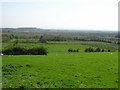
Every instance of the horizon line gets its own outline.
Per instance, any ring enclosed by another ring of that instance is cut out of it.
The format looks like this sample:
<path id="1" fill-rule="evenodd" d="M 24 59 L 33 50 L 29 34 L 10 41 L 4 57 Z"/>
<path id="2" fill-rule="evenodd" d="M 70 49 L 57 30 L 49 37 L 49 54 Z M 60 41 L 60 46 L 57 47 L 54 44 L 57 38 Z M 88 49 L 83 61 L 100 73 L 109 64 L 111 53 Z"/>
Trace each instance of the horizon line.
<path id="1" fill-rule="evenodd" d="M 85 31 L 83 30 L 88 31 L 120 31 L 115 29 L 113 30 L 112 28 L 111 30 L 109 29 L 66 29 L 62 28 L 64 29 L 58 28 L 47 28 L 33 27 L 28 26 L 30 27 L 25 26 L 27 27 L 22 26 L 24 27 L 0 27 L 0 29 L 9 28 L 17 29 L 21 29 L 25 28 L 25 29 L 29 28 L 33 29 L 37 29 L 50 30 L 63 30 L 76 31 Z"/>

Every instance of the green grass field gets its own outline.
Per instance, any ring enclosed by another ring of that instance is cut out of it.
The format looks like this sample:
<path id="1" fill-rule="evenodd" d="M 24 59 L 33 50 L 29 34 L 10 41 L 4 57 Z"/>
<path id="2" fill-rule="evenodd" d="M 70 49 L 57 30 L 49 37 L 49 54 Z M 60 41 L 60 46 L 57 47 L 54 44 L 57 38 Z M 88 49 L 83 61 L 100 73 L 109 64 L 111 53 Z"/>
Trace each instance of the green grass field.
<path id="1" fill-rule="evenodd" d="M 29 56 L 25 55 L 11 56 L 2 56 L 3 68 L 2 66 L 3 72 L 3 88 L 9 88 L 7 87 L 18 88 L 117 88 L 118 86 L 118 53 L 116 52 L 100 52 L 86 53 L 85 54 L 84 49 L 89 46 L 87 43 L 87 45 L 79 43 L 75 42 L 77 43 L 56 43 L 42 44 L 44 46 L 48 49 L 48 55 L 33 55 Z M 70 53 L 66 51 L 70 48 L 75 48 L 73 49 L 79 48 L 81 52 L 77 53 Z M 24 44 L 20 44 L 20 46 L 28 47 L 41 46 L 41 44 Z M 6 46 L 8 45 L 4 45 L 4 49 Z"/>

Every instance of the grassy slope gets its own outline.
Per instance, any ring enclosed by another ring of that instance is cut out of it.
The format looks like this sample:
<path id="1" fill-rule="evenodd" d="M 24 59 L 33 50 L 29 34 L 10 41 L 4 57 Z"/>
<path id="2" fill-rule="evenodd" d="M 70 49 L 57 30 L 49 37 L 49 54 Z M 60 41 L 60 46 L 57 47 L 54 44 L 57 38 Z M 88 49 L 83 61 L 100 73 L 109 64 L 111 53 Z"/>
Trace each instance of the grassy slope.
<path id="1" fill-rule="evenodd" d="M 38 87 L 42 88 L 47 87 L 51 88 L 58 87 L 75 87 L 86 88 L 86 87 L 90 88 L 92 87 L 96 88 L 98 87 L 103 88 L 117 87 L 118 81 L 118 56 L 117 52 L 115 52 L 112 54 L 106 52 L 102 53 L 84 53 L 83 51 L 86 46 L 81 45 L 78 43 L 67 44 L 63 43 L 65 44 L 53 44 L 45 45 L 45 47 L 47 47 L 49 51 L 49 54 L 46 56 L 3 56 L 3 64 L 4 68 L 9 71 L 7 72 L 3 72 L 3 87 Z M 69 48 L 77 48 L 79 47 L 81 51 L 80 53 L 67 53 L 67 51 L 65 51 Z M 10 68 L 11 66 L 11 65 L 15 68 Z M 24 67 L 19 67 L 20 65 Z M 8 72 L 10 71 L 11 69 L 11 72 Z"/>
<path id="2" fill-rule="evenodd" d="M 43 46 L 47 48 L 49 52 L 61 53 L 59 52 L 64 51 L 65 52 L 70 48 L 76 49 L 79 48 L 81 53 L 81 50 L 83 52 L 86 47 L 91 47 L 89 46 L 94 47 L 100 47 L 102 49 L 109 49 L 113 51 L 116 51 L 118 48 L 118 46 L 114 44 L 101 42 L 90 42 L 92 41 L 88 42 L 66 42 L 62 41 L 64 42 L 48 42 L 47 44 L 41 43 L 36 42 L 38 43 L 18 43 L 17 47 L 18 46 L 27 48 L 38 47 Z M 9 42 L 10 43 L 2 43 L 2 48 L 3 50 L 10 47 L 13 47 L 13 43 Z"/>

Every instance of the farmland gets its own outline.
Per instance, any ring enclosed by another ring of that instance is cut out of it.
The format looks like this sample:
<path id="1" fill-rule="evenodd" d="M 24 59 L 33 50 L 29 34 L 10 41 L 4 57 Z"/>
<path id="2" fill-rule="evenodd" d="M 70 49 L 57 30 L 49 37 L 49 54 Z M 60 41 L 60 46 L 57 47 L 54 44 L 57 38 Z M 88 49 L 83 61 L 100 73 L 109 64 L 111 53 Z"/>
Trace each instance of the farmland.
<path id="1" fill-rule="evenodd" d="M 110 53 L 95 53 L 97 54 L 92 53 L 88 53 L 86 54 L 82 53 L 76 54 L 71 54 L 65 53 L 63 54 L 57 54 L 59 55 L 50 54 L 47 56 L 3 56 L 3 64 L 5 69 L 10 70 L 14 70 L 10 72 L 10 76 L 7 71 L 3 71 L 3 87 L 15 87 L 13 88 L 20 87 L 28 87 L 50 88 L 57 88 L 61 87 L 68 88 L 73 88 L 71 87 L 78 88 L 76 87 L 83 88 L 87 87 L 90 88 L 97 88 L 97 87 L 101 88 L 105 88 L 110 87 L 108 88 L 113 88 L 117 87 L 118 81 L 118 76 L 117 78 L 118 73 L 117 57 L 117 53 L 113 53 L 111 56 Z M 23 67 L 18 67 L 21 65 Z M 10 68 L 12 66 L 15 68 Z M 31 66 L 26 66 L 29 65 Z"/>
<path id="2" fill-rule="evenodd" d="M 50 32 L 51 36 L 47 36 L 46 32 L 42 32 L 42 38 L 44 34 L 46 41 L 47 42 L 43 43 L 39 41 L 40 34 L 34 32 L 33 36 L 29 35 L 31 32 L 25 35 L 22 34 L 26 34 L 24 32 L 19 34 L 15 32 L 3 32 L 3 41 L 2 45 L 3 45 L 2 49 L 4 50 L 8 48 L 13 47 L 13 44 L 18 40 L 16 44 L 17 47 L 31 48 L 36 47 L 42 47 L 40 46 L 47 48 L 49 54 L 45 55 L 6 55 L 2 56 L 2 67 L 3 83 L 2 81 L 3 88 L 117 88 L 118 86 L 118 43 L 116 37 L 113 37 L 117 35 L 116 34 L 112 34 L 106 33 L 104 35 L 100 33 L 96 34 L 92 34 L 90 35 L 85 33 L 78 35 L 78 33 L 71 32 L 69 33 L 63 32 L 62 35 L 59 31 L 58 33 Z M 98 47 L 101 49 L 105 49 L 106 51 L 104 52 L 87 52 L 83 51 L 88 47 L 96 48 Z M 68 49 L 79 49 L 79 52 L 68 52 Z M 93 36 L 98 38 L 95 39 L 97 40 L 93 40 Z M 110 53 L 106 50 L 110 49 Z M 61 40 L 64 39 L 60 37 L 64 37 L 65 40 Z M 53 38 L 55 34 L 55 38 L 53 40 Z M 14 37 L 18 35 L 18 38 Z M 87 38 L 85 37 L 91 37 L 89 38 L 85 39 Z"/>

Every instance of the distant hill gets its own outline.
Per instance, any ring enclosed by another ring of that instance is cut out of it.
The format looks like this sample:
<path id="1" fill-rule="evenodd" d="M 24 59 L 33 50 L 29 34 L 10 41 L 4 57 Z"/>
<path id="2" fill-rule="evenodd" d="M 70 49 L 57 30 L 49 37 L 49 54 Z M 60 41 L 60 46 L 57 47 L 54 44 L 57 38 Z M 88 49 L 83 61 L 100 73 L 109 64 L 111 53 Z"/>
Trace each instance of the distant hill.
<path id="1" fill-rule="evenodd" d="M 97 31 L 91 30 L 67 30 L 63 29 L 65 30 L 61 29 L 46 29 L 31 27 L 23 27 L 19 28 L 1 28 L 0 29 L 2 29 L 3 33 L 4 31 L 11 32 L 41 32 L 39 33 L 46 32 L 52 32 L 56 33 L 60 32 L 63 33 L 61 32 L 68 33 L 119 33 L 116 31 L 107 31 L 95 30 Z"/>
<path id="2" fill-rule="evenodd" d="M 2 31 L 6 31 L 10 32 L 8 31 L 15 32 L 39 32 L 44 31 L 44 30 L 36 28 L 2 28 Z"/>

